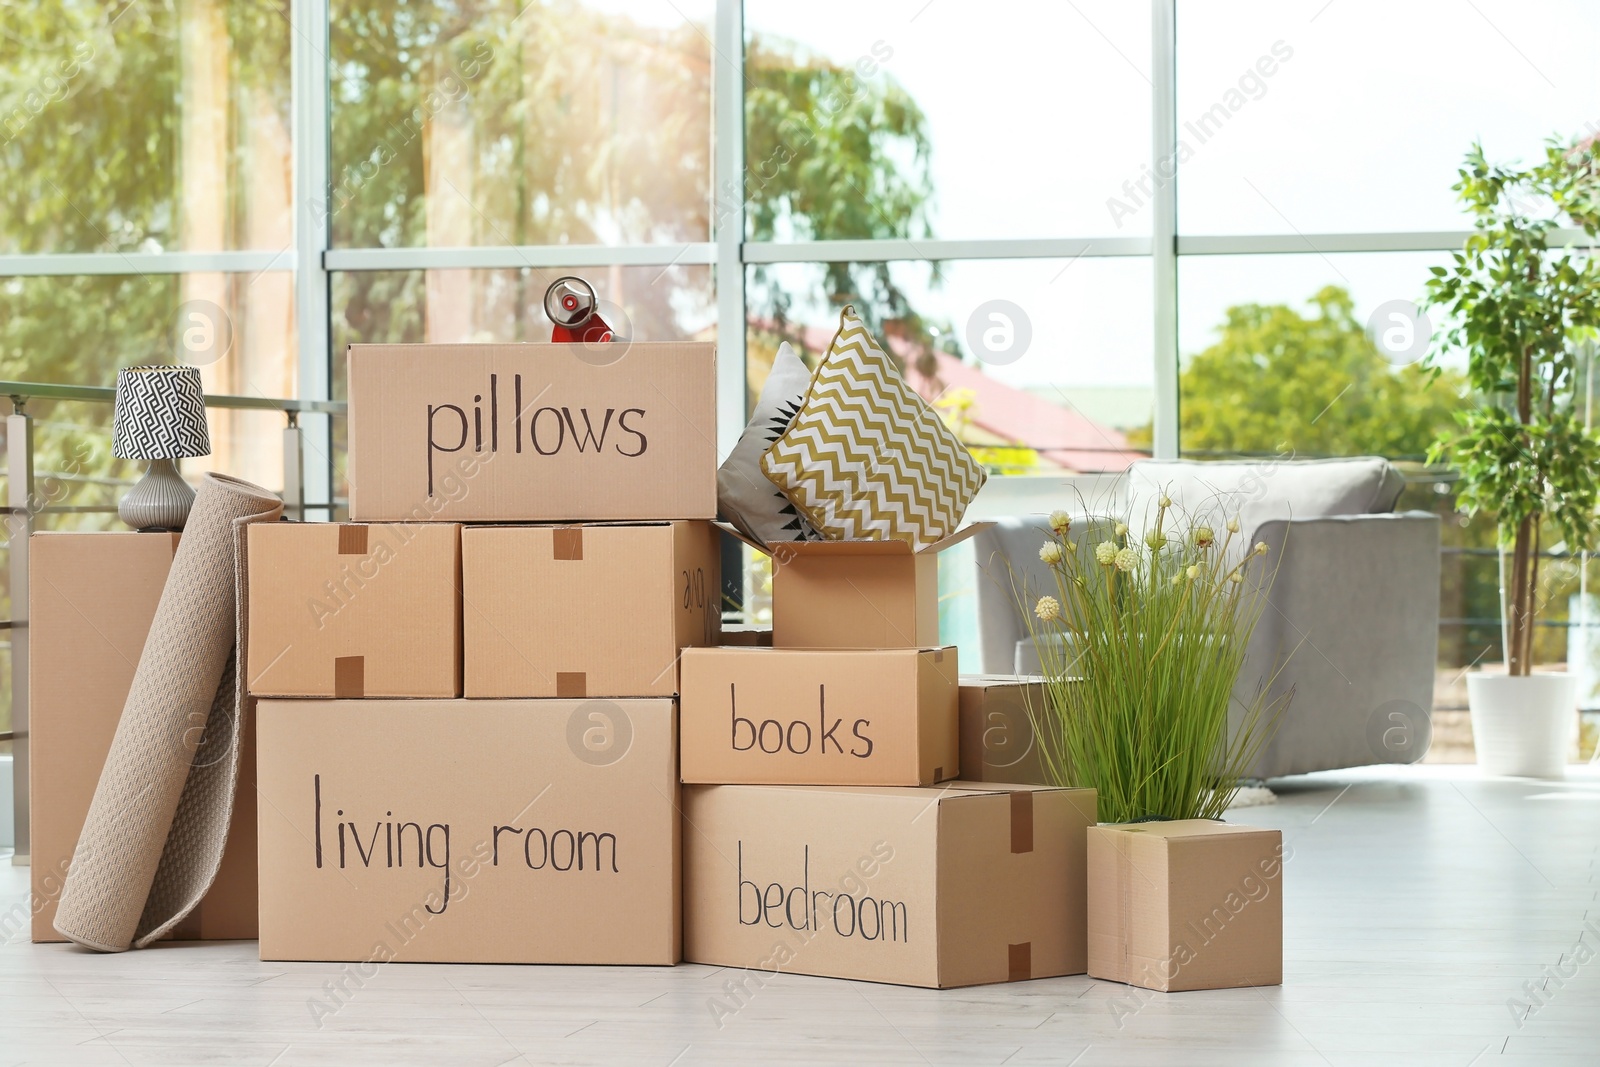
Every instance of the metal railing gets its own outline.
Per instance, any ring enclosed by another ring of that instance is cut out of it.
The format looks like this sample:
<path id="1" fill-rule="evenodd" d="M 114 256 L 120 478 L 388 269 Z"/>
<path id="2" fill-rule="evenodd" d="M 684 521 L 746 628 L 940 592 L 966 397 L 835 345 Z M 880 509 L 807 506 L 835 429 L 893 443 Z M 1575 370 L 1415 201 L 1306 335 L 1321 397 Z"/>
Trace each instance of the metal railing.
<path id="1" fill-rule="evenodd" d="M 11 618 L 0 623 L 9 636 L 11 656 L 10 687 L 12 726 L 0 739 L 12 743 L 14 847 L 12 864 L 27 865 L 30 857 L 30 803 L 28 633 L 27 618 L 28 596 L 29 540 L 39 515 L 113 513 L 116 505 L 63 505 L 40 501 L 35 491 L 33 418 L 25 408 L 32 399 L 114 404 L 115 388 L 0 380 L 0 396 L 9 396 L 13 410 L 6 418 L 5 468 L 8 482 L 4 513 L 8 532 Z M 304 435 L 299 423 L 302 414 L 344 416 L 347 405 L 334 401 L 209 394 L 204 397 L 207 407 L 228 410 L 262 410 L 283 412 L 286 422 L 282 435 L 285 515 L 300 520 L 310 510 L 333 510 L 339 500 L 308 502 L 304 495 Z"/>

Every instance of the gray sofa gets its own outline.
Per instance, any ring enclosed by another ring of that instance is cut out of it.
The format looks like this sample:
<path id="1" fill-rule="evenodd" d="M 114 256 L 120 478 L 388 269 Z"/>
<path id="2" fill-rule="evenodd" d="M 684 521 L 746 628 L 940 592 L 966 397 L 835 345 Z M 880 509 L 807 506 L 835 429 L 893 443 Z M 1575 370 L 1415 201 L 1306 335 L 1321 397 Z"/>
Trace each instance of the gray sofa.
<path id="1" fill-rule="evenodd" d="M 1192 517 L 1203 516 L 1221 533 L 1228 515 L 1240 516 L 1244 545 L 1266 541 L 1279 568 L 1266 608 L 1251 641 L 1234 698 L 1234 715 L 1282 661 L 1273 694 L 1293 686 L 1294 697 L 1277 733 L 1261 752 L 1252 776 L 1263 778 L 1359 765 L 1416 760 L 1431 708 L 1437 656 L 1440 557 L 1439 517 L 1427 512 L 1393 512 L 1404 482 L 1398 470 L 1380 458 L 1315 461 L 1272 460 L 1245 462 L 1141 461 L 1132 465 L 1111 501 L 1063 502 L 1064 509 L 1077 514 L 1072 536 L 1096 542 L 1109 536 L 1114 516 L 1128 516 L 1132 536 L 1140 536 L 1163 492 Z M 985 673 L 1032 673 L 1039 663 L 1013 599 L 1013 580 L 1038 591 L 1054 585 L 1037 552 L 1048 531 L 1043 514 L 1002 519 L 975 539 L 980 640 Z"/>

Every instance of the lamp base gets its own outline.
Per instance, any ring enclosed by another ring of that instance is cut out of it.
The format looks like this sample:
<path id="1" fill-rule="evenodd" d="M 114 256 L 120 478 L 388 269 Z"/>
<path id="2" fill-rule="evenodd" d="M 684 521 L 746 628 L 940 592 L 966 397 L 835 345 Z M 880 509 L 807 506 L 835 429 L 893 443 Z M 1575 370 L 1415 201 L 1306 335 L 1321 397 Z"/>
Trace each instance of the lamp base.
<path id="1" fill-rule="evenodd" d="M 119 502 L 118 513 L 123 521 L 138 530 L 181 530 L 187 521 L 196 493 L 181 477 L 172 459 L 152 459 L 149 463 L 146 473 Z"/>

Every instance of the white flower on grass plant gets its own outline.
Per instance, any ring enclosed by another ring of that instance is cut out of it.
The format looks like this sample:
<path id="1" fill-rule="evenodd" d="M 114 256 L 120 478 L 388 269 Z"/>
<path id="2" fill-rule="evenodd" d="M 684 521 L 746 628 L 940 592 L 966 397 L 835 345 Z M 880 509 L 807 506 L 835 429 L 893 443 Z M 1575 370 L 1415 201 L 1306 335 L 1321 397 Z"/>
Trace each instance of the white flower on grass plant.
<path id="1" fill-rule="evenodd" d="M 1113 515 L 1115 537 L 1093 544 L 1093 563 L 1063 543 L 1051 512 L 1052 539 L 1039 548 L 1055 587 L 1029 591 L 1017 585 L 1017 604 L 1042 659 L 1043 699 L 1029 709 L 1042 765 L 1054 785 L 1097 788 L 1100 821 L 1120 822 L 1152 816 L 1177 819 L 1220 817 L 1283 714 L 1290 695 L 1273 695 L 1280 665 L 1256 665 L 1266 677 L 1241 679 L 1246 649 L 1273 582 L 1266 544 L 1233 543 L 1241 524 L 1237 516 L 1226 520 L 1228 539 L 1219 536 L 1221 526 L 1194 522 L 1163 496 L 1153 520 L 1135 539 Z M 1256 693 L 1241 710 L 1231 696 L 1242 680 Z"/>
<path id="2" fill-rule="evenodd" d="M 1069 532 L 1071 525 L 1071 517 L 1067 511 L 1057 510 L 1050 513 L 1048 520 L 1049 528 L 1058 536 L 1063 536 Z"/>

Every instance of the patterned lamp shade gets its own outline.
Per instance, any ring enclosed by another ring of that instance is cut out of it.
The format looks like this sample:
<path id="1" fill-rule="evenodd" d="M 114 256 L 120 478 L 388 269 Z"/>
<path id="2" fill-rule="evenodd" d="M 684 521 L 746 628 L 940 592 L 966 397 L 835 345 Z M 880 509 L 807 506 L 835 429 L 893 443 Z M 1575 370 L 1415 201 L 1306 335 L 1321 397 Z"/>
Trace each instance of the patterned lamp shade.
<path id="1" fill-rule="evenodd" d="M 112 455 L 119 458 L 152 459 L 174 459 L 209 455 L 211 450 L 199 367 L 178 365 L 153 365 L 124 368 L 117 376 Z"/>

